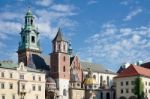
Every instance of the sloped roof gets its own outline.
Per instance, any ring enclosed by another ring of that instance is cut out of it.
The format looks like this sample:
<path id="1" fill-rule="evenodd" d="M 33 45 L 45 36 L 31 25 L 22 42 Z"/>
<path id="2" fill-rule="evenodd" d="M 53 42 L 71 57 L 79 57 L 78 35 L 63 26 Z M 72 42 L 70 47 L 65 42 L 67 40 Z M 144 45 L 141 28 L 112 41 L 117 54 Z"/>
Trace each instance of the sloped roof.
<path id="1" fill-rule="evenodd" d="M 43 70 L 47 70 L 45 71 L 49 70 L 50 60 L 50 56 L 45 56 L 38 54 L 40 55 L 34 54 L 32 54 L 33 61 L 35 65 L 36 69 Z"/>
<path id="2" fill-rule="evenodd" d="M 8 61 L 0 61 L 0 68 L 10 69 L 15 70 L 20 66 L 16 63 L 15 63 Z M 25 66 L 25 69 L 26 67 L 27 71 L 32 72 L 40 72 L 42 71 L 38 70 L 28 67 Z"/>
<path id="3" fill-rule="evenodd" d="M 60 27 L 59 29 L 56 36 L 55 37 L 52 42 L 59 41 L 66 41 L 61 32 Z"/>
<path id="4" fill-rule="evenodd" d="M 141 64 L 142 67 L 150 69 L 150 62 L 145 63 Z"/>
<path id="5" fill-rule="evenodd" d="M 136 76 L 140 75 L 148 77 L 150 77 L 150 69 L 147 69 L 140 66 L 136 66 L 132 64 L 126 69 L 125 69 L 117 76 L 115 78 L 123 77 Z"/>
<path id="6" fill-rule="evenodd" d="M 106 69 L 107 68 L 102 65 L 98 64 L 97 64 L 86 62 L 80 61 L 82 69 L 85 71 L 87 71 L 87 68 L 91 67 L 93 72 L 107 73 L 110 74 L 116 74 L 116 73 L 110 70 Z"/>

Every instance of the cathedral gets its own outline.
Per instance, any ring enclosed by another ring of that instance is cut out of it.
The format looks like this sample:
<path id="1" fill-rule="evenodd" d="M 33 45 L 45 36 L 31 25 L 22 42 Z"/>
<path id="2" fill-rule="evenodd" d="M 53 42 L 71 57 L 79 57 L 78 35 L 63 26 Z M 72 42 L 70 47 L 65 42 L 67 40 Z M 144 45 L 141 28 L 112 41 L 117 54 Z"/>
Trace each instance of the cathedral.
<path id="1" fill-rule="evenodd" d="M 59 28 L 57 33 L 53 40 L 52 41 L 52 50 L 49 55 L 45 56 L 42 55 L 42 52 L 40 46 L 39 33 L 35 26 L 34 21 L 34 17 L 31 10 L 28 10 L 25 16 L 25 21 L 24 26 L 21 30 L 20 34 L 21 40 L 19 43 L 18 52 L 17 50 L 18 56 L 18 63 L 22 62 L 28 67 L 44 72 L 46 75 L 46 82 L 45 95 L 46 95 L 45 99 L 115 99 L 115 93 L 114 88 L 113 77 L 117 74 L 105 68 L 104 66 L 97 64 L 86 62 L 81 61 L 78 56 L 75 55 L 71 46 L 71 42 L 70 42 L 64 37 L 62 32 L 60 28 Z"/>

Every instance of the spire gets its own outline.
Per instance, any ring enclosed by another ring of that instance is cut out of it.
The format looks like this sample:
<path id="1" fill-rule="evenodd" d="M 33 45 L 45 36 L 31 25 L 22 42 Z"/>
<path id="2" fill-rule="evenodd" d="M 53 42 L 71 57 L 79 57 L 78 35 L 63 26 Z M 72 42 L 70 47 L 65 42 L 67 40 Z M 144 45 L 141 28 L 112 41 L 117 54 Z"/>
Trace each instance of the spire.
<path id="1" fill-rule="evenodd" d="M 29 26 L 33 26 L 34 24 L 33 25 L 34 17 L 30 8 L 30 6 L 25 16 L 25 27 Z"/>
<path id="2" fill-rule="evenodd" d="M 56 36 L 53 40 L 52 42 L 59 41 L 66 41 L 63 36 L 61 32 L 61 29 L 59 28 Z"/>

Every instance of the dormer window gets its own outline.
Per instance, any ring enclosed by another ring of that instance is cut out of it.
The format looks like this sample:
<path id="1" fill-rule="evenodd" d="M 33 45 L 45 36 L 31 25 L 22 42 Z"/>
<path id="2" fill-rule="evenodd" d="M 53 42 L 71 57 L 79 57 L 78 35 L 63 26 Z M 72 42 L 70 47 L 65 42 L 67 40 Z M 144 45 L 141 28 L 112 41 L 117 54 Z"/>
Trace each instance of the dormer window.
<path id="1" fill-rule="evenodd" d="M 35 43 L 35 37 L 33 35 L 31 38 L 32 43 Z"/>

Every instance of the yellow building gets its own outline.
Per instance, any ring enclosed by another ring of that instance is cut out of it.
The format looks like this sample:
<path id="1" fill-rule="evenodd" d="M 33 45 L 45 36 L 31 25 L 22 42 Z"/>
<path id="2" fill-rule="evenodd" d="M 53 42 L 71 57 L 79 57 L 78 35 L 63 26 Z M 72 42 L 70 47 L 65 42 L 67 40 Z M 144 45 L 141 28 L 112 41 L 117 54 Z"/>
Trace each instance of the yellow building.
<path id="1" fill-rule="evenodd" d="M 8 61 L 3 61 L 1 62 L 0 63 L 0 99 L 45 99 L 45 74 L 38 70 L 32 69 L 23 65 L 25 64 L 21 62 L 19 65 Z"/>

